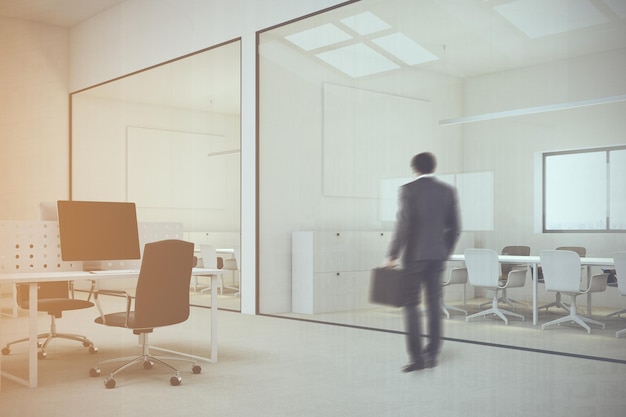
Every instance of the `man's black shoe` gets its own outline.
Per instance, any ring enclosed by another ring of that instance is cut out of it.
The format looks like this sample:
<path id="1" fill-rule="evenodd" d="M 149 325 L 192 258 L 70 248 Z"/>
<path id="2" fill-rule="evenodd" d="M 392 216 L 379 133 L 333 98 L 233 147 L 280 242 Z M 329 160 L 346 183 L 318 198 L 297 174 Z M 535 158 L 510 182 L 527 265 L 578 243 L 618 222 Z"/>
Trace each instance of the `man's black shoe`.
<path id="1" fill-rule="evenodd" d="M 424 367 L 427 368 L 435 368 L 438 364 L 438 360 L 434 358 L 428 357 L 424 362 Z"/>
<path id="2" fill-rule="evenodd" d="M 402 368 L 402 372 L 408 373 L 410 372 L 422 370 L 426 367 L 423 361 L 419 361 L 417 362 L 413 362 L 406 365 Z"/>

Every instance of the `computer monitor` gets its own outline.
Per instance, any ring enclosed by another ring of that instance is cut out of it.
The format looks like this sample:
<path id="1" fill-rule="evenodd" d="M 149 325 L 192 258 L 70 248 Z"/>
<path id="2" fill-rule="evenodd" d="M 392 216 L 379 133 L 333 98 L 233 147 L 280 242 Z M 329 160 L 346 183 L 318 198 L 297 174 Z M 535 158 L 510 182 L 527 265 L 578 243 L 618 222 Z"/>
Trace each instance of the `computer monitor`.
<path id="1" fill-rule="evenodd" d="M 95 261 L 140 259 L 140 249 L 135 204 L 128 202 L 67 201 L 58 201 L 57 205 L 62 261 Z"/>

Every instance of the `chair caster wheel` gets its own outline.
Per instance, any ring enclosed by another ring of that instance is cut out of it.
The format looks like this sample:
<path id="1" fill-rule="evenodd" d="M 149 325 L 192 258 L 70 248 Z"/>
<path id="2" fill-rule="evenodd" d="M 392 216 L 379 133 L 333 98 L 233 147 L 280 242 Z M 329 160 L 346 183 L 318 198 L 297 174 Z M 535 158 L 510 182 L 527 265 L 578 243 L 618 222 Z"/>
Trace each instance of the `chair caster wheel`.
<path id="1" fill-rule="evenodd" d="M 89 352 L 90 354 L 94 354 L 98 352 L 98 348 L 92 345 L 90 345 L 89 348 Z"/>
<path id="2" fill-rule="evenodd" d="M 197 365 L 194 365 L 192 368 L 192 373 L 195 374 L 200 374 L 202 370 L 201 366 Z"/>
<path id="3" fill-rule="evenodd" d="M 116 384 L 115 380 L 112 378 L 107 378 L 106 380 L 105 378 L 104 384 L 106 388 L 114 388 Z"/>
<path id="4" fill-rule="evenodd" d="M 37 357 L 38 355 L 38 359 L 46 359 L 47 355 L 48 354 L 44 351 L 39 351 Z"/>
<path id="5" fill-rule="evenodd" d="M 2 355 L 9 355 L 11 351 L 8 347 L 6 347 L 2 349 Z"/>
<path id="6" fill-rule="evenodd" d="M 96 377 L 100 375 L 101 371 L 99 368 L 91 368 L 89 371 L 89 375 L 92 377 Z"/>
<path id="7" fill-rule="evenodd" d="M 174 376 L 170 378 L 170 384 L 173 386 L 177 386 L 181 384 L 182 380 L 182 378 L 177 376 Z"/>
<path id="8" fill-rule="evenodd" d="M 154 362 L 150 361 L 144 361 L 143 364 L 143 368 L 147 370 L 150 369 L 152 369 L 154 365 Z"/>

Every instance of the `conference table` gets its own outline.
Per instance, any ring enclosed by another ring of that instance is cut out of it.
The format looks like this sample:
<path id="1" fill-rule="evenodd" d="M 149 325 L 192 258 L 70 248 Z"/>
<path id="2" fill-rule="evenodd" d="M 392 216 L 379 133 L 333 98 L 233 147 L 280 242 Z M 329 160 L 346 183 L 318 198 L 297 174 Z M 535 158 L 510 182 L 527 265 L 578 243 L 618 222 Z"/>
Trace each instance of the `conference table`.
<path id="1" fill-rule="evenodd" d="M 37 305 L 38 292 L 37 284 L 41 282 L 65 280 L 73 281 L 90 280 L 95 281 L 97 286 L 109 279 L 130 278 L 135 278 L 139 276 L 139 271 L 122 270 L 118 271 L 110 270 L 96 273 L 88 271 L 65 271 L 0 274 L 0 283 L 14 283 L 29 284 L 29 306 Z M 210 346 L 211 356 L 207 358 L 180 352 L 172 351 L 158 347 L 151 346 L 151 349 L 167 352 L 202 361 L 216 363 L 218 358 L 217 337 L 217 316 L 218 312 L 217 303 L 217 281 L 219 276 L 227 272 L 221 269 L 193 268 L 192 275 L 201 276 L 210 276 L 212 284 L 211 293 L 211 335 Z M 28 346 L 28 378 L 24 379 L 0 370 L 0 379 L 3 377 L 31 388 L 38 386 L 38 348 L 37 344 L 38 326 L 38 312 L 36 308 L 30 308 L 28 316 Z"/>
<path id="2" fill-rule="evenodd" d="M 531 267 L 532 275 L 532 298 L 533 326 L 538 324 L 538 304 L 537 300 L 538 278 L 538 267 L 540 264 L 540 256 L 532 255 L 528 256 L 512 255 L 498 255 L 498 259 L 500 263 L 526 265 Z M 586 266 L 588 279 L 590 276 L 590 268 L 593 266 L 605 267 L 614 265 L 614 258 L 584 257 L 580 257 L 581 266 Z M 454 254 L 449 257 L 449 261 L 455 261 L 464 262 L 465 258 L 464 254 Z M 587 296 L 587 305 L 591 307 L 591 292 Z M 587 314 L 591 315 L 590 307 Z"/>

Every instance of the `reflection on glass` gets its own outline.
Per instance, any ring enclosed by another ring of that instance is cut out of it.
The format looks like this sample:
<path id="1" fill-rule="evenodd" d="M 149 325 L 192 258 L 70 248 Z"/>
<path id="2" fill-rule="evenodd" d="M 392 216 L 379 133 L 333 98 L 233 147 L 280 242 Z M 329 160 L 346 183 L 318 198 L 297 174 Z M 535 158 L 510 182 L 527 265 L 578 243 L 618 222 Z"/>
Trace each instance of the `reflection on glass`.
<path id="1" fill-rule="evenodd" d="M 531 23 L 512 8 L 494 8 L 494 2 L 456 2 L 393 0 L 383 2 L 365 0 L 263 32 L 259 38 L 259 306 L 261 313 L 402 331 L 401 311 L 368 304 L 369 270 L 383 261 L 395 220 L 394 205 L 397 191 L 389 188 L 412 178 L 409 161 L 416 152 L 431 151 L 438 157 L 437 175 L 463 189 L 463 233 L 455 252 L 472 247 L 502 248 L 511 245 L 530 245 L 532 255 L 562 245 L 584 245 L 592 255 L 609 257 L 623 241 L 623 234 L 535 234 L 535 208 L 543 205 L 534 199 L 542 178 L 536 164 L 543 152 L 624 144 L 622 121 L 626 103 L 605 98 L 624 93 L 621 74 L 626 73 L 626 29 L 610 11 L 588 4 L 603 19 L 586 20 L 584 30 L 537 16 L 568 16 L 565 2 L 537 2 Z M 475 310 L 488 296 L 466 285 L 446 287 L 445 304 L 461 305 L 467 293 L 467 310 Z M 292 41 L 312 29 L 330 26 L 348 36 L 302 47 Z M 532 327 L 532 279 L 514 293 L 514 298 L 525 303 L 521 310 L 528 320 L 519 326 Z M 452 337 L 467 330 L 464 317 L 453 316 L 445 325 Z M 607 302 L 611 294 L 594 294 L 594 308 Z M 587 194 L 579 197 L 577 204 L 594 205 L 594 197 Z M 591 101 L 604 104 L 581 107 L 566 104 Z M 539 286 L 539 302 L 551 297 Z M 511 111 L 509 116 L 495 119 L 488 115 Z M 439 123 L 451 119 L 462 121 L 454 126 Z M 566 346 L 562 349 L 584 351 L 584 346 Z M 508 343 L 504 332 L 497 342 Z"/>
<path id="2" fill-rule="evenodd" d="M 203 264 L 199 244 L 210 244 L 221 250 L 220 256 L 225 260 L 233 258 L 234 248 L 240 246 L 240 41 L 211 49 L 79 92 L 72 95 L 71 191 L 73 200 L 131 201 L 136 203 L 138 223 L 151 223 L 167 225 L 172 224 L 182 226 L 182 237 L 163 234 L 141 237 L 145 241 L 175 237 L 195 242 L 199 265 Z M 223 290 L 219 296 L 219 307 L 240 311 L 238 278 L 235 274 L 224 274 Z M 209 305 L 210 295 L 200 289 L 211 285 L 208 277 L 192 277 L 192 304 Z"/>

